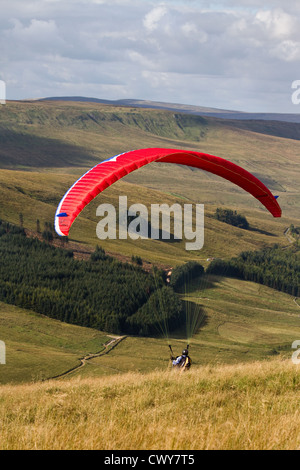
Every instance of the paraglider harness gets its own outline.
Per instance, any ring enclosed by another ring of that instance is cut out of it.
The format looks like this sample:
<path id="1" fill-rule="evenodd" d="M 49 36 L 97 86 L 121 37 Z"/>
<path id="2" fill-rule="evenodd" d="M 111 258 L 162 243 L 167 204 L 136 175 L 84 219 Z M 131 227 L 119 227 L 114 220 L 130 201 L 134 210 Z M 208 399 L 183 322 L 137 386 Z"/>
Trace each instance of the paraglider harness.
<path id="1" fill-rule="evenodd" d="M 184 371 L 190 368 L 192 363 L 191 359 L 188 354 L 175 357 L 174 358 L 174 354 L 171 345 L 169 345 L 169 346 L 171 353 L 171 359 L 173 368 L 178 368 L 182 371 Z M 186 349 L 187 351 L 188 353 L 189 346 L 188 344 Z M 176 363 L 176 360 L 177 362 L 180 357 L 181 359 L 180 361 Z M 175 361 L 175 365 L 174 363 Z"/>

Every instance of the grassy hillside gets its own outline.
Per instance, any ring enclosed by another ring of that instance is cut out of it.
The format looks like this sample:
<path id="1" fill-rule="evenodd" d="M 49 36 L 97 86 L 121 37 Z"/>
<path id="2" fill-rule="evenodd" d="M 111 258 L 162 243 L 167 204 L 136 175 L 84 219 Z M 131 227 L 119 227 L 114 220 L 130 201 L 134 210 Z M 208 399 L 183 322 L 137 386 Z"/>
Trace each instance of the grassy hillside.
<path id="1" fill-rule="evenodd" d="M 100 331 L 75 326 L 60 322 L 32 312 L 0 302 L 0 339 L 6 343 L 6 365 L 0 365 L 0 384 L 11 383 L 30 382 L 56 376 L 80 364 L 79 358 L 91 353 L 95 353 L 104 350 L 104 344 L 112 339 Z"/>
<path id="2" fill-rule="evenodd" d="M 59 168 L 76 165 L 80 166 L 89 165 L 94 162 L 98 162 L 115 154 L 136 148 L 154 146 L 168 146 L 175 147 L 180 142 L 198 142 L 205 137 L 207 130 L 207 121 L 200 117 L 190 117 L 186 115 L 174 114 L 162 111 L 142 110 L 131 108 L 113 107 L 96 104 L 51 102 L 20 103 L 12 102 L 1 108 L 0 119 L 1 137 L 2 143 L 0 155 L 0 162 L 2 167 L 55 167 Z"/>
<path id="3" fill-rule="evenodd" d="M 251 250 L 276 243 L 285 245 L 288 243 L 283 231 L 292 223 L 299 226 L 297 219 L 284 217 L 280 219 L 275 219 L 263 210 L 243 209 L 242 212 L 250 222 L 251 230 L 243 230 L 218 221 L 212 217 L 217 206 L 205 204 L 205 239 L 204 248 L 198 252 L 185 250 L 185 242 L 171 243 L 148 240 L 99 240 L 96 235 L 96 227 L 99 220 L 96 216 L 96 210 L 99 204 L 110 203 L 118 208 L 118 195 L 128 195 L 128 206 L 136 202 L 143 203 L 149 208 L 151 203 L 185 204 L 196 200 L 184 198 L 177 193 L 175 188 L 169 188 L 169 192 L 160 191 L 122 181 L 119 181 L 94 200 L 87 206 L 73 225 L 70 232 L 70 239 L 82 242 L 94 248 L 98 243 L 107 251 L 113 253 L 122 253 L 130 258 L 133 254 L 141 257 L 145 261 L 159 263 L 168 266 L 181 263 L 191 259 L 196 259 L 205 264 L 207 257 L 230 257 L 239 253 L 244 250 Z M 45 222 L 53 223 L 55 211 L 61 197 L 77 177 L 77 174 L 69 175 L 50 172 L 30 172 L 6 170 L 0 170 L 0 199 L 6 203 L 0 206 L 0 218 L 17 224 L 21 223 L 18 215 L 23 214 L 24 227 L 35 231 L 37 227 L 37 218 L 43 231 Z M 190 170 L 183 170 L 185 175 Z"/>
<path id="4" fill-rule="evenodd" d="M 300 324 L 299 319 L 300 309 L 293 297 L 262 285 L 250 282 L 227 278 L 219 278 L 215 276 L 207 276 L 206 281 L 192 284 L 186 299 L 195 302 L 203 307 L 206 313 L 206 324 L 194 339 L 195 347 L 198 346 L 200 351 L 201 363 L 208 361 L 223 362 L 232 362 L 254 360 L 279 355 L 290 357 L 292 342 L 300 336 Z"/>
<path id="5" fill-rule="evenodd" d="M 204 203 L 206 212 L 204 249 L 199 253 L 185 251 L 183 243 L 171 244 L 147 241 L 108 241 L 101 243 L 106 250 L 128 256 L 136 254 L 146 261 L 152 261 L 166 265 L 181 263 L 192 258 L 204 260 L 208 257 L 229 257 L 244 249 L 248 250 L 274 243 L 286 244 L 283 232 L 292 223 L 300 225 L 299 210 L 300 144 L 295 123 L 293 133 L 286 123 L 252 122 L 236 122 L 159 110 L 111 106 L 93 103 L 52 102 L 10 102 L 0 108 L 0 198 L 5 202 L 0 209 L 1 218 L 15 223 L 19 223 L 19 213 L 23 214 L 24 226 L 32 230 L 36 230 L 36 219 L 40 220 L 42 228 L 45 221 L 52 222 L 58 202 L 72 183 L 92 165 L 112 155 L 132 149 L 153 146 L 193 149 L 215 154 L 240 164 L 263 180 L 274 193 L 280 196 L 279 200 L 283 210 L 283 218 L 275 221 L 260 203 L 236 186 L 218 177 L 202 171 L 168 164 L 152 164 L 125 177 L 103 193 L 87 207 L 73 225 L 70 234 L 71 239 L 94 246 L 99 242 L 95 234 L 97 220 L 95 214 L 97 206 L 103 202 L 117 203 L 118 195 L 128 195 L 129 204 L 136 202 L 146 203 Z M 248 232 L 219 223 L 211 218 L 216 207 L 228 207 L 243 213 L 249 220 L 252 230 Z"/>
<path id="6" fill-rule="evenodd" d="M 268 359 L 278 356 L 284 358 L 291 357 L 291 346 L 293 341 L 300 338 L 299 307 L 291 296 L 260 285 L 249 282 L 210 276 L 194 283 L 183 297 L 190 302 L 194 302 L 203 308 L 205 314 L 201 328 L 190 342 L 194 367 L 209 365 L 214 368 L 217 364 L 233 364 Z M 0 365 L 0 384 L 34 381 L 57 376 L 79 365 L 80 359 L 89 354 L 97 353 L 104 350 L 104 344 L 111 340 L 106 334 L 92 329 L 66 324 L 17 307 L 0 303 L 0 339 L 6 343 L 7 355 L 7 365 Z M 129 371 L 147 373 L 156 369 L 164 370 L 168 369 L 169 353 L 168 343 L 171 343 L 175 354 L 179 354 L 186 345 L 187 332 L 184 328 L 168 339 L 127 337 L 108 354 L 90 359 L 84 367 L 73 372 L 67 377 L 95 377 L 125 373 Z"/>
<path id="7" fill-rule="evenodd" d="M 130 373 L 97 379 L 89 379 L 61 381 L 52 381 L 42 384 L 32 384 L 16 386 L 4 386 L 0 388 L 1 449 L 47 449 L 76 450 L 80 449 L 107 450 L 196 450 L 201 449 L 294 450 L 300 448 L 298 415 L 300 380 L 298 368 L 289 361 L 274 360 L 270 362 L 242 364 L 233 366 L 195 368 L 184 374 L 157 371 L 146 374 Z"/>
<path id="8" fill-rule="evenodd" d="M 198 304 L 204 312 L 201 328 L 190 342 L 190 351 L 194 365 L 210 365 L 214 367 L 218 364 L 230 364 L 268 359 L 278 356 L 285 358 L 291 356 L 291 345 L 300 335 L 300 325 L 299 321 L 300 307 L 296 304 L 291 296 L 254 283 L 227 278 L 218 278 L 214 276 L 209 276 L 194 283 L 183 297 L 187 301 Z M 187 342 L 187 332 L 185 327 L 167 339 L 127 337 L 121 344 L 107 355 L 93 359 L 84 368 L 74 372 L 71 376 L 76 377 L 94 377 L 131 371 L 148 372 L 156 368 L 163 369 L 168 368 L 169 353 L 168 344 L 171 343 L 174 354 L 180 354 Z"/>
<path id="9" fill-rule="evenodd" d="M 63 323 L 17 307 L 0 303 L 0 340 L 6 343 L 6 365 L 0 365 L 0 449 L 173 449 L 299 449 L 298 415 L 300 382 L 298 368 L 291 362 L 292 342 L 300 338 L 299 305 L 291 296 L 258 284 L 224 277 L 205 276 L 190 284 L 181 295 L 186 304 L 188 316 L 191 306 L 203 312 L 201 327 L 189 343 L 193 366 L 186 374 L 177 374 L 169 368 L 169 343 L 177 355 L 186 345 L 186 330 L 177 330 L 169 339 L 128 337 L 111 347 L 112 338 L 104 332 Z M 8 102 L 0 111 L 0 218 L 18 224 L 22 219 L 25 228 L 36 231 L 38 218 L 42 231 L 46 222 L 53 222 L 56 207 L 64 193 L 76 179 L 95 163 L 126 150 L 147 147 L 187 148 L 218 155 L 241 165 L 264 181 L 274 194 L 278 194 L 283 213 L 282 219 L 273 219 L 257 201 L 235 186 L 208 173 L 174 165 L 153 164 L 129 175 L 111 187 L 85 208 L 71 229 L 69 248 L 78 250 L 77 255 L 86 259 L 98 243 L 109 253 L 127 260 L 133 255 L 142 257 L 146 269 L 153 263 L 169 267 L 194 259 L 206 266 L 210 257 L 230 258 L 246 250 L 254 250 L 278 243 L 284 246 L 291 244 L 283 232 L 292 224 L 300 226 L 299 206 L 300 150 L 300 124 L 224 120 L 182 114 L 178 112 L 113 106 L 94 103 L 50 102 Z M 98 240 L 96 236 L 96 207 L 102 203 L 112 203 L 116 208 L 119 195 L 128 195 L 128 205 L 138 202 L 148 206 L 152 203 L 205 203 L 205 245 L 200 252 L 186 251 L 183 242 Z M 213 217 L 216 207 L 230 208 L 246 216 L 251 230 L 245 230 L 222 223 Z M 183 441 L 182 430 L 187 430 Z"/>
<path id="10" fill-rule="evenodd" d="M 78 167 L 77 175 L 81 174 L 93 164 L 118 153 L 137 148 L 154 147 L 187 148 L 214 154 L 228 159 L 243 166 L 265 181 L 271 190 L 280 195 L 280 199 L 285 215 L 298 218 L 299 197 L 298 186 L 300 167 L 300 147 L 299 134 L 300 124 L 259 121 L 230 121 L 159 110 L 111 106 L 96 103 L 44 102 L 24 103 L 10 102 L 0 108 L 0 136 L 1 140 L 0 163 L 2 168 L 50 169 L 73 174 L 73 169 Z M 126 177 L 125 181 L 137 183 L 169 193 L 175 193 L 195 201 L 210 204 L 224 204 L 232 207 L 257 208 L 262 212 L 260 205 L 241 190 L 219 178 L 201 171 L 185 169 L 175 166 L 154 164 Z M 60 192 L 63 195 L 63 186 Z"/>

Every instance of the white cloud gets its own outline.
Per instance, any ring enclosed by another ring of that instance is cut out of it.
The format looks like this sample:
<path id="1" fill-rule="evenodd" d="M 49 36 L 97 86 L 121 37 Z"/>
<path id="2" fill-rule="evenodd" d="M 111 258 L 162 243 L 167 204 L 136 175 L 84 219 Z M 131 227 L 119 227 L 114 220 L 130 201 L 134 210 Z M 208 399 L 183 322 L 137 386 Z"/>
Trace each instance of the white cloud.
<path id="1" fill-rule="evenodd" d="M 278 58 L 283 61 L 290 62 L 295 62 L 295 61 L 299 62 L 300 58 L 300 42 L 296 42 L 291 40 L 284 40 L 274 48 L 273 52 L 274 56 Z"/>
<path id="2" fill-rule="evenodd" d="M 148 32 L 152 32 L 158 28 L 159 24 L 159 23 L 166 14 L 167 13 L 167 9 L 166 7 L 162 5 L 152 9 L 149 13 L 146 14 L 144 18 L 143 23 L 145 27 Z"/>
<path id="3" fill-rule="evenodd" d="M 266 27 L 273 37 L 278 38 L 283 38 L 291 36 L 297 29 L 297 24 L 294 17 L 289 14 L 285 13 L 282 9 L 278 9 L 271 11 L 259 11 L 256 15 L 256 20 L 264 26 Z"/>
<path id="4" fill-rule="evenodd" d="M 299 78 L 300 40 L 300 6 L 279 0 L 266 0 L 263 10 L 258 0 L 230 0 L 215 2 L 207 1 L 167 0 L 156 5 L 154 0 L 42 0 L 11 0 L 2 6 L 0 21 L 0 34 L 1 54 L 0 79 L 7 81 L 7 98 L 20 98 L 69 94 L 85 95 L 108 99 L 129 98 L 134 97 L 164 101 L 171 101 L 209 106 L 257 111 L 277 110 L 296 112 L 290 101 L 290 83 Z"/>

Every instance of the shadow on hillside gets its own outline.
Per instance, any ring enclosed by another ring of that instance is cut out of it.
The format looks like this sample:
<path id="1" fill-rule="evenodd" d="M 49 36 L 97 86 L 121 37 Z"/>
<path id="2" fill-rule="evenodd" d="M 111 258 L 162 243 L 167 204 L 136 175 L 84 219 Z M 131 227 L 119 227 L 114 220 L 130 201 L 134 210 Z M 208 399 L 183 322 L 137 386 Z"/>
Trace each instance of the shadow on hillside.
<path id="1" fill-rule="evenodd" d="M 289 122 L 274 120 L 260 120 L 258 115 L 258 119 L 244 120 L 229 120 L 220 121 L 220 125 L 229 126 L 262 134 L 267 135 L 289 139 L 296 140 L 300 140 L 300 124 L 295 122 Z"/>
<path id="2" fill-rule="evenodd" d="M 208 322 L 207 317 L 204 306 L 191 301 L 183 301 L 183 322 L 180 328 L 178 328 L 171 332 L 172 338 L 186 341 L 191 338 L 198 333 L 200 329 L 204 327 Z"/>
<path id="3" fill-rule="evenodd" d="M 248 231 L 253 232 L 259 233 L 265 235 L 273 237 L 277 237 L 277 235 L 273 233 L 260 229 L 251 227 L 250 228 L 249 226 Z"/>
<path id="4" fill-rule="evenodd" d="M 1 141 L 0 154 L 0 168 L 25 167 L 55 167 L 78 166 L 85 166 L 94 160 L 95 157 L 85 148 L 66 143 L 54 138 L 46 138 L 24 133 L 16 132 L 12 130 L 0 129 L 0 137 Z"/>
<path id="5" fill-rule="evenodd" d="M 177 292 L 181 294 L 190 294 L 199 291 L 203 291 L 203 290 L 215 288 L 222 276 L 218 276 L 209 274 L 203 274 L 203 275 L 195 278 L 191 280 L 186 284 L 176 291 Z"/>

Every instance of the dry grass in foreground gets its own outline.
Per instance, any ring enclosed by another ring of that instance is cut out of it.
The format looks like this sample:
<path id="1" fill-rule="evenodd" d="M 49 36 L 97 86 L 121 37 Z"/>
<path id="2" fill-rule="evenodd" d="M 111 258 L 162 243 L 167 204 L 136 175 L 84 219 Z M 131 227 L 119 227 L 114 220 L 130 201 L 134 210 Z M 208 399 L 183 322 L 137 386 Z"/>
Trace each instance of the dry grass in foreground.
<path id="1" fill-rule="evenodd" d="M 130 373 L 123 375 L 93 379 L 75 379 L 67 381 L 56 381 L 16 386 L 5 385 L 0 388 L 0 449 L 43 449 L 166 450 L 232 449 L 300 449 L 299 420 L 300 369 L 289 361 L 278 360 L 270 362 L 259 362 L 243 365 L 194 368 L 183 375 L 172 371 L 138 374 Z"/>

